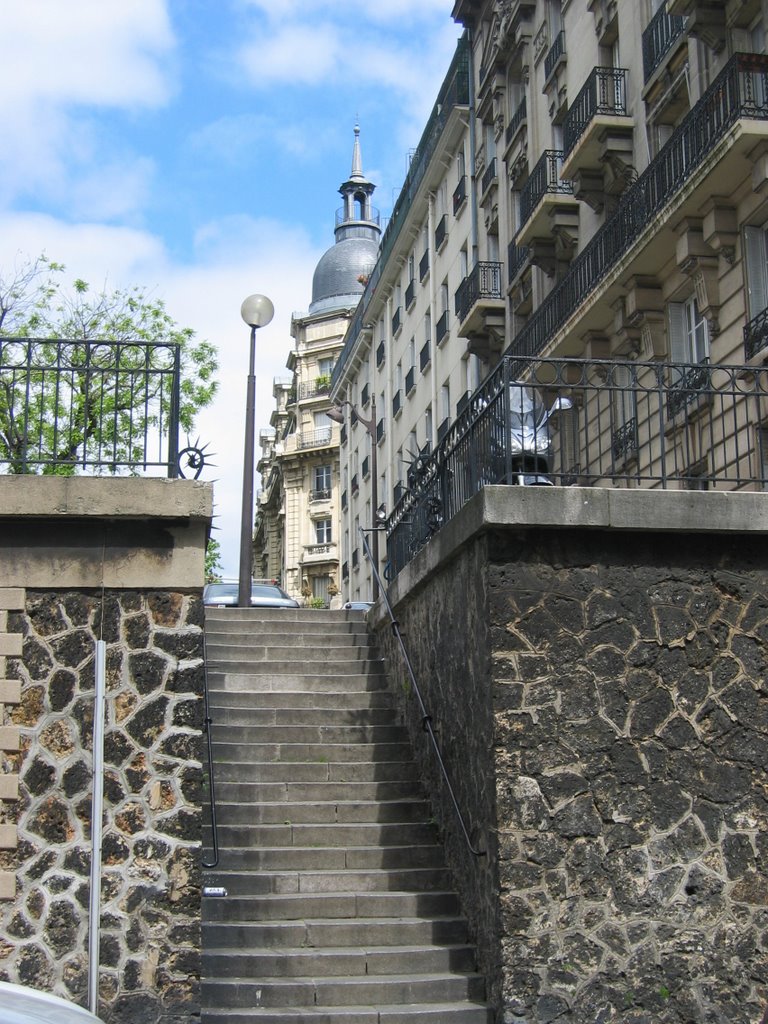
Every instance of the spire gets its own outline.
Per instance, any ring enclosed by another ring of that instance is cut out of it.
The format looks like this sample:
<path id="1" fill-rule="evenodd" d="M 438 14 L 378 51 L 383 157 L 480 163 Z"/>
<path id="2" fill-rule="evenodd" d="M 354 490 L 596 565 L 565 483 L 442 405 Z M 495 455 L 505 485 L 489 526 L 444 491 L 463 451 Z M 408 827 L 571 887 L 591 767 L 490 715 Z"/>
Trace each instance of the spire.
<path id="1" fill-rule="evenodd" d="M 350 181 L 360 181 L 365 182 L 366 180 L 363 173 L 361 152 L 359 139 L 360 131 L 359 123 L 356 122 L 354 129 L 355 138 L 353 147 L 352 168 L 351 167 Z"/>

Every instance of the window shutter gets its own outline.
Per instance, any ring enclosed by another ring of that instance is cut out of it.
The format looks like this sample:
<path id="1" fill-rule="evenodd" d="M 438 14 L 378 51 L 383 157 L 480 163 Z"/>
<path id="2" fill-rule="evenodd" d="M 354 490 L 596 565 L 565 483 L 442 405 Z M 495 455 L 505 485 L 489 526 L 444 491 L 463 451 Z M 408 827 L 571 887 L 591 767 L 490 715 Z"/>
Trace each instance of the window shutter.
<path id="1" fill-rule="evenodd" d="M 765 310 L 768 306 L 768 259 L 766 255 L 766 240 L 765 231 L 761 228 L 746 226 L 744 230 L 749 316 L 750 320 Z"/>
<path id="2" fill-rule="evenodd" d="M 688 349 L 685 321 L 685 303 L 668 303 L 668 346 L 670 363 L 686 363 L 691 361 L 691 354 Z"/>

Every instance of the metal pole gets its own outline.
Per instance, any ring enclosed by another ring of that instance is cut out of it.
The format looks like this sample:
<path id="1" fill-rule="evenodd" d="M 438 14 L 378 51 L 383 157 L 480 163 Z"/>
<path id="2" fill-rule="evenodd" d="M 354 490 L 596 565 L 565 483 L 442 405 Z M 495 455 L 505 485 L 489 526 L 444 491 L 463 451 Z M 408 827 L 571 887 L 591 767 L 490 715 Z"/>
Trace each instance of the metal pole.
<path id="1" fill-rule="evenodd" d="M 103 814 L 104 750 L 106 678 L 106 642 L 99 639 L 96 643 L 95 662 L 95 684 L 92 769 L 93 783 L 91 821 L 91 859 L 90 870 L 88 1001 L 90 1011 L 96 1015 L 98 1008 L 99 959 L 100 937 L 102 820 Z"/>
<path id="2" fill-rule="evenodd" d="M 377 512 L 378 508 L 378 488 L 376 407 L 375 396 L 371 396 L 371 417 L 369 433 L 371 438 L 371 465 L 372 483 L 371 487 L 372 503 L 372 525 L 373 529 L 372 548 L 373 561 L 375 569 L 372 582 L 372 600 L 377 602 L 379 595 L 378 575 L 379 571 L 379 537 Z"/>
<path id="3" fill-rule="evenodd" d="M 251 325 L 249 370 L 247 386 L 242 501 L 238 599 L 238 606 L 242 608 L 250 607 L 253 554 L 254 480 L 255 438 L 255 347 L 256 325 Z"/>

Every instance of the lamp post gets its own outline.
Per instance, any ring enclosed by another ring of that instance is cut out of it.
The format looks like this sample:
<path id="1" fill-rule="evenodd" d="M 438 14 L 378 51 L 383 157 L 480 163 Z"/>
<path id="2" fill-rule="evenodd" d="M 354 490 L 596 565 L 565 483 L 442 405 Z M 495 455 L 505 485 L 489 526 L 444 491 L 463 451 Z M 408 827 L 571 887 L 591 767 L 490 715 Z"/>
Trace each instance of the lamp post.
<path id="1" fill-rule="evenodd" d="M 369 420 L 361 416 L 354 404 L 345 399 L 339 405 L 327 413 L 328 417 L 335 422 L 343 423 L 344 419 L 342 411 L 344 406 L 348 406 L 355 417 L 366 429 L 371 439 L 371 497 L 373 518 L 371 551 L 375 568 L 377 574 L 379 569 L 379 551 L 378 528 L 376 518 L 376 514 L 378 507 L 378 486 L 376 420 L 376 407 L 375 396 L 371 395 L 371 416 Z M 375 602 L 379 596 L 378 577 L 374 573 L 372 583 L 372 597 Z"/>
<path id="2" fill-rule="evenodd" d="M 255 294 L 245 299 L 241 306 L 241 317 L 250 328 L 249 372 L 247 380 L 242 501 L 239 570 L 238 607 L 250 607 L 253 556 L 254 489 L 255 431 L 255 339 L 257 329 L 270 323 L 274 315 L 274 308 L 270 299 L 263 295 Z"/>

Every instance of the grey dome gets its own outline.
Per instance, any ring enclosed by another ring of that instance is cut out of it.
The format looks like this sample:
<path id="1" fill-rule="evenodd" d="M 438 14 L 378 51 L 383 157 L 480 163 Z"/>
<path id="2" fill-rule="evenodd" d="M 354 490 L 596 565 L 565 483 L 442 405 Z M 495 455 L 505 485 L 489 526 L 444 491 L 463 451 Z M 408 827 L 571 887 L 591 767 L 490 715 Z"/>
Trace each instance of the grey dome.
<path id="1" fill-rule="evenodd" d="M 378 248 L 378 240 L 371 232 L 367 232 L 368 237 L 347 237 L 337 242 L 327 250 L 318 263 L 313 276 L 312 301 L 309 308 L 310 313 L 328 309 L 356 306 L 364 290 L 364 284 L 357 279 L 361 276 L 370 274 L 377 260 Z"/>

